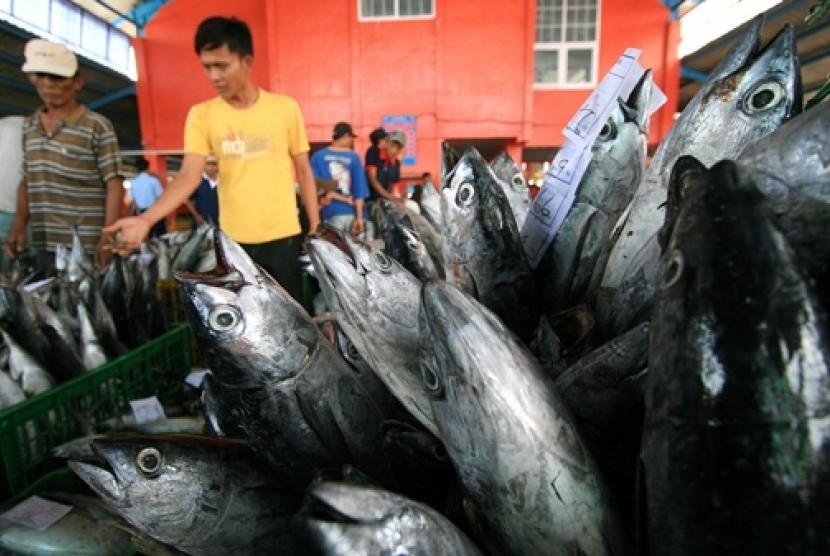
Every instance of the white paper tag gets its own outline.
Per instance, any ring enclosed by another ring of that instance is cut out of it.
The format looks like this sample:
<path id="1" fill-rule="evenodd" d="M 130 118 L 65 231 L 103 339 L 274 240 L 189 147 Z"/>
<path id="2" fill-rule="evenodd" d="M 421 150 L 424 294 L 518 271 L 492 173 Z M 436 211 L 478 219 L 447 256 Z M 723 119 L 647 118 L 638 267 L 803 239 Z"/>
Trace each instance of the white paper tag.
<path id="1" fill-rule="evenodd" d="M 0 518 L 25 527 L 42 531 L 47 529 L 62 518 L 72 510 L 72 506 L 58 503 L 36 496 L 31 496 L 22 502 L 1 515 Z"/>
<path id="2" fill-rule="evenodd" d="M 205 376 L 210 372 L 209 369 L 194 369 L 187 375 L 184 382 L 196 389 L 200 389 L 204 380 Z"/>
<path id="3" fill-rule="evenodd" d="M 522 230 L 522 241 L 530 265 L 534 268 L 538 265 L 545 251 L 562 225 L 574 201 L 577 188 L 592 158 L 592 146 L 613 111 L 617 107 L 619 98 L 627 99 L 645 71 L 637 62 L 641 53 L 640 49 L 628 48 L 602 81 L 563 129 L 566 140 L 554 159 L 544 178 L 542 186 L 532 205 Z M 655 110 L 665 102 L 665 95 L 653 84 L 651 109 Z M 655 107 L 655 98 L 659 104 Z"/>
<path id="4" fill-rule="evenodd" d="M 163 408 L 156 396 L 129 401 L 137 423 L 147 423 L 166 418 Z"/>

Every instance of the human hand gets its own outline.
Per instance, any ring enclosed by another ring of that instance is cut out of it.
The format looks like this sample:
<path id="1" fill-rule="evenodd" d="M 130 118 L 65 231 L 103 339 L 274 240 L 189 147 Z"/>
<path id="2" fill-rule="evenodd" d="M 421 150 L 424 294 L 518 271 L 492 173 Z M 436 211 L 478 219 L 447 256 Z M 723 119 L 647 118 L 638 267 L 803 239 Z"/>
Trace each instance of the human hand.
<path id="1" fill-rule="evenodd" d="M 114 239 L 105 246 L 105 249 L 123 256 L 129 255 L 133 250 L 137 249 L 146 238 L 152 225 L 150 221 L 140 216 L 121 218 L 103 229 L 104 233 L 114 234 Z"/>
<path id="2" fill-rule="evenodd" d="M 395 203 L 400 206 L 404 206 L 407 200 L 403 197 L 396 196 L 392 196 L 391 199 Z"/>
<path id="3" fill-rule="evenodd" d="M 365 230 L 365 223 L 362 218 L 355 218 L 352 223 L 351 231 L 354 235 L 358 235 Z"/>
<path id="4" fill-rule="evenodd" d="M 17 226 L 12 226 L 6 238 L 5 251 L 6 254 L 11 257 L 19 257 L 24 251 L 26 239 L 26 233 L 25 226 L 21 227 Z"/>
<path id="5" fill-rule="evenodd" d="M 112 245 L 112 236 L 103 232 L 96 247 L 96 250 L 94 256 L 94 261 L 97 268 L 103 268 L 111 262 L 113 254 L 111 249 Z"/>

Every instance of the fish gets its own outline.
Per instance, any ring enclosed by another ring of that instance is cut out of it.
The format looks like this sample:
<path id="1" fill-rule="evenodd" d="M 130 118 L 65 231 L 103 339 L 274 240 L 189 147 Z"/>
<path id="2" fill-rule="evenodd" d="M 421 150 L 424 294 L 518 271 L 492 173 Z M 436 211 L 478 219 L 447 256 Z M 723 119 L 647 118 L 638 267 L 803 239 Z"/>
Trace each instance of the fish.
<path id="1" fill-rule="evenodd" d="M 758 47 L 763 18 L 759 16 L 751 22 L 730 51 L 710 74 L 699 91 L 688 104 L 658 147 L 634 197 L 612 233 L 613 246 L 604 269 L 595 304 L 597 319 L 604 330 L 609 317 L 609 306 L 625 274 L 632 275 L 636 272 L 628 269 L 632 259 L 652 235 L 656 234 L 664 222 L 664 208 L 671 169 L 678 158 L 684 155 L 693 156 L 707 166 L 724 159 L 734 159 L 754 143 L 774 130 L 786 120 L 800 113 L 802 104 L 801 78 L 793 27 L 787 24 L 762 50 Z"/>
<path id="2" fill-rule="evenodd" d="M 424 285 L 419 318 L 422 335 L 422 369 L 425 388 L 429 393 L 441 440 L 464 488 L 466 513 L 485 547 L 497 554 L 619 554 L 623 550 L 617 515 L 610 505 L 596 462 L 577 431 L 572 416 L 528 350 L 516 340 L 494 313 L 452 284 L 431 279 Z"/>
<path id="3" fill-rule="evenodd" d="M 244 441 L 193 435 L 167 435 L 163 436 L 108 438 L 93 441 L 92 445 L 101 465 L 69 460 L 68 467 L 114 510 L 137 530 L 158 541 L 194 556 L 226 555 L 232 553 L 257 554 L 297 554 L 300 549 L 293 535 L 291 521 L 301 504 L 301 497 L 288 488 L 253 452 Z"/>
<path id="4" fill-rule="evenodd" d="M 0 410 L 10 407 L 26 399 L 26 395 L 19 383 L 13 379 L 9 373 L 0 368 Z"/>
<path id="5" fill-rule="evenodd" d="M 0 328 L 0 332 L 9 351 L 9 373 L 12 379 L 19 383 L 27 398 L 49 390 L 56 385 L 55 380 L 46 369 L 42 367 L 38 361 L 14 340 L 8 332 Z"/>
<path id="6" fill-rule="evenodd" d="M 441 230 L 443 226 L 441 210 L 441 198 L 436 188 L 430 183 L 421 188 L 421 195 L 418 201 L 421 211 L 421 213 L 424 217 L 432 226 L 437 231 Z"/>
<path id="7" fill-rule="evenodd" d="M 82 360 L 85 367 L 88 371 L 95 369 L 107 363 L 108 357 L 102 345 L 88 310 L 86 304 L 83 300 L 79 300 L 77 306 L 77 313 L 81 329 L 80 333 Z"/>
<path id="8" fill-rule="evenodd" d="M 490 166 L 497 178 L 513 213 L 518 229 L 522 229 L 529 210 L 531 200 L 527 183 L 522 171 L 507 151 L 502 151 L 490 162 Z"/>
<path id="9" fill-rule="evenodd" d="M 310 486 L 299 519 L 307 538 L 317 553 L 329 556 L 341 555 L 346 556 L 387 554 L 479 556 L 483 553 L 460 529 L 440 513 L 429 506 L 392 492 L 370 486 L 329 481 L 321 481 Z"/>
<path id="10" fill-rule="evenodd" d="M 432 415 L 430 402 L 422 386 L 420 366 L 418 316 L 421 282 L 401 265 L 382 251 L 354 239 L 329 226 L 321 225 L 317 235 L 306 240 L 306 251 L 310 257 L 323 294 L 337 322 L 362 356 L 389 390 L 415 419 L 435 435 L 437 431 Z"/>
<path id="11" fill-rule="evenodd" d="M 820 286 L 830 284 L 830 251 L 827 240 L 827 226 L 830 221 L 830 155 L 826 146 L 830 143 L 830 102 L 824 102 L 790 120 L 743 152 L 736 161 L 752 174 L 755 184 L 764 195 L 778 227 L 798 254 L 800 263 Z M 830 293 L 825 289 L 823 293 L 825 298 L 830 298 Z"/>
<path id="12" fill-rule="evenodd" d="M 415 228 L 412 217 L 406 209 L 398 209 L 394 202 L 382 200 L 381 205 L 381 230 L 384 243 L 384 252 L 399 262 L 414 275 L 423 281 L 429 278 L 444 278 L 444 269 L 441 254 L 441 240 L 437 233 L 433 231 L 432 245 L 434 256 L 429 250 L 420 233 Z"/>
<path id="13" fill-rule="evenodd" d="M 652 88 L 652 71 L 646 70 L 627 99 L 618 98 L 615 107 L 591 148 L 591 160 L 575 192 L 574 202 L 548 248 L 534 271 L 540 300 L 544 311 L 555 312 L 582 303 L 593 303 L 611 248 L 611 232 L 634 194 L 644 174 L 650 116 L 649 108 Z"/>
<path id="14" fill-rule="evenodd" d="M 257 266 L 241 247 L 219 229 L 213 233 L 218 268 L 207 274 L 175 272 L 174 277 L 180 285 L 184 302 L 184 311 L 205 361 L 221 386 L 219 392 L 234 397 L 242 406 L 235 417 L 255 451 L 275 462 L 285 458 L 281 446 L 289 443 L 306 468 L 305 478 L 316 468 L 353 464 L 364 472 L 377 478 L 384 474 L 375 457 L 382 443 L 380 424 L 384 417 L 354 371 L 323 336 L 310 316 L 275 280 Z"/>
<path id="15" fill-rule="evenodd" d="M 644 514 L 647 525 L 643 544 L 651 554 L 763 553 L 790 554 L 822 554 L 830 552 L 830 537 L 826 532 L 826 512 L 830 505 L 830 446 L 827 427 L 830 384 L 828 380 L 826 324 L 809 281 L 803 277 L 791 246 L 774 224 L 773 217 L 750 172 L 731 161 L 721 161 L 707 171 L 704 165 L 668 205 L 658 292 L 652 313 L 646 386 L 642 460 Z"/>
<path id="16" fill-rule="evenodd" d="M 525 342 L 529 341 L 538 322 L 540 313 L 534 280 L 510 206 L 494 174 L 475 147 L 469 147 L 455 166 L 442 180 L 443 248 L 446 279 L 472 295 L 504 320 L 510 330 Z"/>
<path id="17" fill-rule="evenodd" d="M 93 274 L 94 266 L 92 262 L 87 254 L 80 236 L 77 225 L 71 226 L 72 234 L 72 244 L 67 257 L 66 276 L 69 281 L 76 284 L 84 278 Z"/>
<path id="18" fill-rule="evenodd" d="M 170 264 L 170 272 L 193 270 L 205 250 L 205 245 L 210 242 L 209 234 L 216 228 L 208 223 L 204 223 L 197 226 L 190 234 L 186 242 L 179 249 Z"/>

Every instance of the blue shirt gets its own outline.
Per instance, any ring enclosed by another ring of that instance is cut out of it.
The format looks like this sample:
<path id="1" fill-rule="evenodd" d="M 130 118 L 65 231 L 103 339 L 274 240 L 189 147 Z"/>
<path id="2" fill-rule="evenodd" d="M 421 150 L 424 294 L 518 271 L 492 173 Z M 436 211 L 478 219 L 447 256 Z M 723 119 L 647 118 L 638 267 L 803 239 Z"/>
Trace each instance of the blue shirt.
<path id="1" fill-rule="evenodd" d="M 144 172 L 135 176 L 131 181 L 131 189 L 130 194 L 136 205 L 139 210 L 146 210 L 150 208 L 163 191 L 160 182 L 156 177 Z"/>
<path id="2" fill-rule="evenodd" d="M 338 182 L 337 192 L 343 195 L 350 196 L 354 199 L 366 199 L 369 194 L 365 173 L 359 155 L 349 150 L 339 150 L 326 147 L 315 152 L 312 156 L 310 161 L 314 176 L 320 179 L 334 180 Z M 354 207 L 344 202 L 337 200 L 332 200 L 328 205 L 322 208 L 321 215 L 323 221 L 333 216 L 347 214 L 354 214 Z"/>
<path id="3" fill-rule="evenodd" d="M 204 218 L 217 226 L 219 225 L 219 210 L 216 186 L 211 184 L 210 180 L 204 175 L 202 179 L 190 198 L 194 203 L 197 212 Z"/>

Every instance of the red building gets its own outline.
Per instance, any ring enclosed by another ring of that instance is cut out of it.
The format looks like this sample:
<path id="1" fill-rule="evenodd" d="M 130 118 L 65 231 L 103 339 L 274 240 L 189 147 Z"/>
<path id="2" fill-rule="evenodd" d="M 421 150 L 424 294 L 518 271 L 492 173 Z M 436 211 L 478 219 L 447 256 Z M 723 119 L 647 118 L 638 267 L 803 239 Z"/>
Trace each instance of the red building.
<path id="1" fill-rule="evenodd" d="M 640 65 L 653 69 L 656 83 L 670 100 L 653 118 L 650 141 L 654 146 L 672 125 L 678 92 L 677 25 L 659 0 L 476 0 L 393 0 L 394 13 L 378 12 L 385 3 L 374 0 L 240 0 L 219 3 L 200 0 L 178 0 L 164 6 L 146 27 L 144 35 L 134 41 L 139 75 L 138 99 L 144 148 L 152 153 L 182 150 L 184 121 L 189 105 L 215 95 L 203 73 L 192 46 L 196 26 L 205 17 L 215 15 L 236 16 L 248 22 L 254 35 L 255 60 L 254 81 L 265 89 L 294 96 L 302 107 L 310 141 L 316 144 L 328 143 L 334 122 L 350 120 L 359 136 L 356 148 L 361 154 L 368 145 L 368 132 L 387 121 L 406 121 L 412 133 L 404 173 L 440 172 L 440 143 L 446 139 L 460 146 L 475 144 L 487 157 L 505 148 L 516 160 L 535 161 L 550 160 L 563 139 L 561 129 L 627 47 L 641 48 Z"/>

